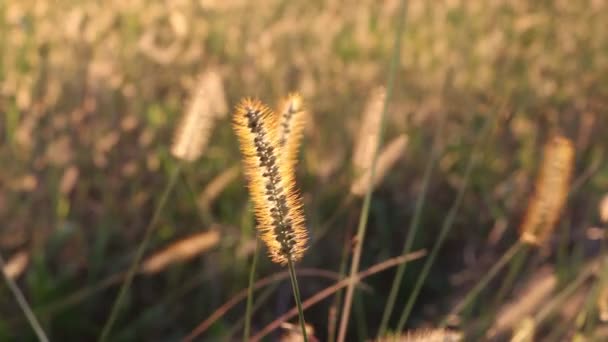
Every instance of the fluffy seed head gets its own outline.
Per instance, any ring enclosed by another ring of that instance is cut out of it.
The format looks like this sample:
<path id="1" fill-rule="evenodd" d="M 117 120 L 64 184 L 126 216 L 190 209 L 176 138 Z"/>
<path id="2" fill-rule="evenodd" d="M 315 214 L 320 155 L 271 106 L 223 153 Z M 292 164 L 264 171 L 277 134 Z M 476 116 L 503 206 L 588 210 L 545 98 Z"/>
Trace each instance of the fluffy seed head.
<path id="1" fill-rule="evenodd" d="M 300 95 L 296 93 L 292 93 L 282 100 L 278 110 L 278 122 L 277 135 L 280 158 L 290 163 L 296 164 L 306 116 L 307 115 L 303 105 L 303 101 Z"/>
<path id="2" fill-rule="evenodd" d="M 562 136 L 556 136 L 549 141 L 545 146 L 543 159 L 536 185 L 535 192 L 530 201 L 526 215 L 521 228 L 521 234 L 520 238 L 524 243 L 536 245 L 542 245 L 551 234 L 553 230 L 566 201 L 569 190 L 570 183 L 570 179 L 573 167 L 575 152 L 572 142 L 568 139 Z"/>
<path id="3" fill-rule="evenodd" d="M 371 166 L 375 152 L 378 147 L 378 136 L 380 133 L 382 112 L 386 93 L 384 88 L 380 87 L 373 92 L 366 106 L 360 125 L 358 134 L 356 138 L 357 143 L 355 147 L 352 163 L 356 173 L 360 174 L 366 171 Z"/>
<path id="4" fill-rule="evenodd" d="M 176 158 L 188 161 L 193 161 L 199 158 L 202 154 L 208 142 L 214 120 L 214 116 L 210 109 L 210 102 L 204 89 L 197 88 L 193 97 L 192 97 L 185 113 L 182 117 L 175 131 L 173 142 L 171 148 L 172 155 Z"/>
<path id="5" fill-rule="evenodd" d="M 278 121 L 275 114 L 258 100 L 244 99 L 237 107 L 233 120 L 233 126 L 239 140 L 250 193 L 254 206 L 258 229 L 260 237 L 266 244 L 271 258 L 274 262 L 284 265 L 290 260 L 294 262 L 302 258 L 307 244 L 307 233 L 304 224 L 301 201 L 296 189 L 292 164 L 279 157 Z"/>

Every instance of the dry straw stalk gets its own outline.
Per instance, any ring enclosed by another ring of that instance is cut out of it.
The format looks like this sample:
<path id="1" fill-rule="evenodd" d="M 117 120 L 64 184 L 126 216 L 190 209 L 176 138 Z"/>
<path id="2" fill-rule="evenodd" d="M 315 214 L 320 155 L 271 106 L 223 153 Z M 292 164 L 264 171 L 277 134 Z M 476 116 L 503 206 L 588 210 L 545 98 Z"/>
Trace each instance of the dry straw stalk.
<path id="1" fill-rule="evenodd" d="M 575 154 L 574 148 L 572 142 L 568 139 L 562 136 L 554 136 L 545 146 L 543 159 L 536 185 L 535 192 L 529 204 L 527 212 L 521 228 L 521 234 L 520 238 L 522 242 L 534 245 L 542 245 L 552 233 L 556 223 L 565 204 L 568 195 Z"/>
<path id="2" fill-rule="evenodd" d="M 254 207 L 260 237 L 267 246 L 272 261 L 284 265 L 290 261 L 294 262 L 300 260 L 306 248 L 308 238 L 304 222 L 301 201 L 295 185 L 293 165 L 279 157 L 278 119 L 275 114 L 258 100 L 244 99 L 238 106 L 233 118 L 233 126 L 239 140 L 250 193 Z"/>

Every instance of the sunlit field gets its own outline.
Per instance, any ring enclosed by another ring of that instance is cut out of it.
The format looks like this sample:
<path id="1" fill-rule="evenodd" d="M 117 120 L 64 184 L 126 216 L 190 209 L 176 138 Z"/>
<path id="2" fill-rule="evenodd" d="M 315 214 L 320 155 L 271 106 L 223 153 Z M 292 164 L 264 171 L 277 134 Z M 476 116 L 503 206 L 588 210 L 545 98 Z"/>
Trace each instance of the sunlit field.
<path id="1" fill-rule="evenodd" d="M 424 1 L 146 0 L 98 1 L 0 0 L 0 270 L 0 341 L 603 341 L 608 339 L 608 245 L 605 231 L 608 217 L 608 1 L 443 0 Z"/>

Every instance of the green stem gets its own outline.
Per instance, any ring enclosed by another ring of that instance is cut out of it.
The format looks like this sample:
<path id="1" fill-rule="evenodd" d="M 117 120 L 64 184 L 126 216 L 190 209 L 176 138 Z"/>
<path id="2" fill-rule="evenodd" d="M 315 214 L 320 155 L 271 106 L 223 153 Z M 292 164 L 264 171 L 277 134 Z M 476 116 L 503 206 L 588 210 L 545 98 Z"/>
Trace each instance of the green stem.
<path id="1" fill-rule="evenodd" d="M 520 243 L 522 246 L 522 248 L 518 250 L 516 256 L 514 256 L 507 275 L 501 286 L 495 299 L 494 300 L 494 305 L 498 306 L 507 293 L 508 290 L 510 289 L 521 269 L 527 256 L 529 249 L 527 244 Z"/>
<path id="2" fill-rule="evenodd" d="M 463 183 L 458 192 L 456 199 L 444 221 L 438 237 L 430 253 L 416 282 L 413 290 L 401 314 L 396 331 L 402 331 L 424 282 L 437 255 L 439 250 L 442 246 L 445 239 L 452 226 L 464 196 L 465 191 L 468 185 L 473 168 L 477 160 L 478 151 L 482 140 L 484 140 L 487 131 L 492 125 L 497 115 L 495 111 L 492 117 L 485 120 L 484 126 L 474 146 L 465 170 Z"/>
<path id="3" fill-rule="evenodd" d="M 517 253 L 523 245 L 519 240 L 509 248 L 476 285 L 475 287 L 468 292 L 464 299 L 459 302 L 443 320 L 440 324 L 440 328 L 445 327 L 448 319 L 458 314 L 469 305 L 472 301 L 487 285 L 495 276 Z"/>
<path id="4" fill-rule="evenodd" d="M 99 341 L 101 342 L 106 341 L 117 318 L 123 301 L 138 269 L 141 260 L 149 243 L 154 228 L 159 220 L 162 209 L 165 205 L 170 193 L 174 186 L 178 178 L 181 168 L 181 162 L 179 162 L 173 170 L 168 183 L 164 190 L 150 222 L 146 228 L 143 239 L 136 252 L 134 260 L 133 260 L 117 297 L 112 307 L 110 315 L 103 328 Z"/>
<path id="5" fill-rule="evenodd" d="M 2 256 L 0 254 L 0 270 L 4 277 L 6 283 L 16 300 L 21 309 L 24 313 L 30 325 L 40 341 L 45 342 L 49 341 L 42 327 L 33 312 L 25 297 L 17 285 L 14 280 L 7 275 L 4 270 L 6 264 Z"/>
<path id="6" fill-rule="evenodd" d="M 433 145 L 431 156 L 426 165 L 423 178 L 422 192 L 416 203 L 415 211 L 410 224 L 407 237 L 402 250 L 401 255 L 405 255 L 410 252 L 419 226 L 422 211 L 425 201 L 434 165 L 438 154 L 439 138 L 442 132 L 443 121 L 442 119 Z M 391 288 L 383 314 L 380 327 L 377 334 L 378 338 L 384 336 L 391 315 L 393 310 L 396 299 L 403 277 L 406 267 L 406 262 L 398 266 Z"/>
<path id="7" fill-rule="evenodd" d="M 294 266 L 293 262 L 290 257 L 288 260 L 288 265 L 292 287 L 294 295 L 294 300 L 295 300 L 298 311 L 300 324 L 302 332 L 303 341 L 308 342 L 306 327 L 302 306 L 300 293 L 297 280 Z"/>
<path id="8" fill-rule="evenodd" d="M 405 20 L 407 5 L 406 1 L 402 0 L 400 10 L 397 16 L 397 24 L 392 57 L 390 63 L 389 72 L 387 81 L 386 94 L 380 121 L 380 131 L 377 138 L 377 147 L 381 146 L 384 138 L 384 134 L 386 117 L 389 102 L 391 98 L 397 73 L 397 68 L 399 64 L 401 48 L 401 39 L 405 24 Z M 370 206 L 373 187 L 373 180 L 375 176 L 377 159 L 378 159 L 378 147 L 373 153 L 373 159 L 370 172 L 368 187 L 365 196 L 359 220 L 356 238 L 357 242 L 354 251 L 349 274 L 352 277 L 358 273 L 361 256 L 363 248 L 367 222 Z M 355 286 L 355 281 L 353 280 L 347 286 L 338 337 L 338 342 L 344 342 L 346 334 Z"/>
<path id="9" fill-rule="evenodd" d="M 253 302 L 253 286 L 257 264 L 260 239 L 256 239 L 256 246 L 254 252 L 251 268 L 249 276 L 248 290 L 246 308 L 245 322 L 243 336 L 243 341 L 248 341 L 250 334 L 251 321 L 251 317 Z"/>

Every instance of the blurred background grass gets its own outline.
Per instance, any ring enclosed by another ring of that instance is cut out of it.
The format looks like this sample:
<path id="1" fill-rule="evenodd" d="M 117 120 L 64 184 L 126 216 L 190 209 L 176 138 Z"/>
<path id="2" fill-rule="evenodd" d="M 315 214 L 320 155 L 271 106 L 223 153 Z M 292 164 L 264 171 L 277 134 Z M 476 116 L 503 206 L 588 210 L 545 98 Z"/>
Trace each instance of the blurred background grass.
<path id="1" fill-rule="evenodd" d="M 66 1 L 0 1 L 0 249 L 5 258 L 21 257 L 23 268 L 14 275 L 54 341 L 90 341 L 97 336 L 118 288 L 113 285 L 56 310 L 47 309 L 83 289 L 90 289 L 126 269 L 175 163 L 168 154 L 172 132 L 201 73 L 212 71 L 219 76 L 227 113 L 242 96 L 256 96 L 273 105 L 291 90 L 301 92 L 311 113 L 297 173 L 312 237 L 338 211 L 356 177 L 351 160 L 363 111 L 373 91 L 386 82 L 398 1 L 361 1 L 356 5 L 339 1 L 232 0 L 212 1 Z M 602 225 L 598 205 L 608 183 L 608 172 L 604 164 L 608 123 L 608 2 L 600 0 L 574 1 L 430 1 L 410 0 L 396 84 L 389 108 L 387 142 L 404 133 L 408 139 L 406 151 L 380 182 L 374 194 L 361 269 L 400 254 L 433 140 L 437 139 L 442 152 L 432 179 L 415 248 L 430 247 L 462 181 L 465 165 L 485 119 L 494 114 L 499 117 L 475 167 L 454 227 L 422 291 L 408 326 L 434 325 L 514 240 L 534 182 L 543 143 L 553 133 L 559 132 L 574 140 L 577 152 L 575 190 L 549 247 L 529 258 L 515 284 L 516 292 L 535 271 L 548 267 L 559 276 L 559 287 L 567 285 L 586 262 L 600 254 L 601 240 L 588 232 Z M 184 336 L 230 297 L 247 286 L 248 269 L 255 244 L 254 224 L 241 171 L 237 146 L 227 114 L 218 120 L 204 156 L 186 168 L 162 213 L 148 255 L 194 233 L 220 231 L 220 240 L 195 258 L 137 278 L 111 340 L 175 340 Z M 337 213 L 326 235 L 310 249 L 300 266 L 338 271 L 343 246 L 354 234 L 361 203 L 357 198 Z M 352 340 L 374 337 L 393 275 L 390 270 L 367 281 L 372 290 L 357 295 L 351 329 Z M 34 337 L 5 286 L 0 287 L 0 339 L 29 340 Z M 283 282 L 252 319 L 255 331 L 292 306 L 289 282 Z M 587 323 L 599 313 L 580 304 L 573 312 L 586 312 L 583 325 L 566 320 L 563 337 L 582 331 L 588 336 L 605 333 L 607 326 Z M 216 323 L 203 340 L 224 339 L 245 312 L 243 303 Z M 309 309 L 306 316 L 322 339 L 326 335 L 330 300 Z M 396 307 L 400 310 L 422 264 L 408 267 Z M 299 280 L 304 299 L 332 282 L 308 276 Z M 259 258 L 258 278 L 280 271 L 265 258 Z M 475 310 L 466 325 L 482 324 L 484 315 Z M 209 185 L 220 176 L 224 181 L 209 199 Z M 441 135 L 436 130 L 441 120 L 446 120 Z"/>

